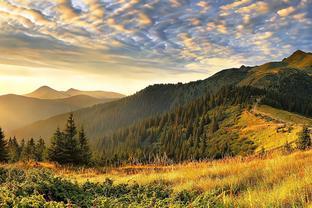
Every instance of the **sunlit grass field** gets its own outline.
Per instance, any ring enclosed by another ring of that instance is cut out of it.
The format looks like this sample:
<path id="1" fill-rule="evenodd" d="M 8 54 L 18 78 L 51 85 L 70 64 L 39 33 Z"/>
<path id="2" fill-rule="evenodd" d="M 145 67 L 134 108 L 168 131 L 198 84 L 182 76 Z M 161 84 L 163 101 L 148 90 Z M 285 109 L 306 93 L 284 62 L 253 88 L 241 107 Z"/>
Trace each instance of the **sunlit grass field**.
<path id="1" fill-rule="evenodd" d="M 254 107 L 251 111 L 243 111 L 234 128 L 238 131 L 241 138 L 247 138 L 253 141 L 257 146 L 256 152 L 259 152 L 263 149 L 267 151 L 273 150 L 284 146 L 286 142 L 290 143 L 294 148 L 295 142 L 298 137 L 298 133 L 302 131 L 303 125 L 312 125 L 312 119 L 296 114 L 274 108 L 264 105 Z"/>
<path id="2" fill-rule="evenodd" d="M 140 184 L 147 184 L 156 181 L 163 181 L 167 182 L 173 187 L 174 191 L 179 192 L 185 190 L 192 191 L 197 190 L 203 192 L 212 192 L 221 188 L 222 192 L 221 197 L 225 205 L 232 205 L 244 207 L 289 207 L 303 205 L 312 205 L 312 150 L 305 152 L 297 152 L 290 155 L 271 155 L 264 159 L 258 158 L 237 158 L 220 161 L 189 163 L 164 167 L 152 166 L 143 166 L 125 167 L 112 170 L 104 174 L 100 174 L 93 170 L 88 170 L 76 173 L 61 171 L 61 175 L 78 181 L 81 183 L 87 181 L 102 181 L 106 178 L 111 178 L 117 183 L 129 183 L 136 182 Z"/>
<path id="3" fill-rule="evenodd" d="M 71 168 L 57 167 L 52 164 L 46 163 L 39 164 L 38 167 L 45 167 L 52 170 L 57 175 L 83 185 L 86 181 L 100 183 L 109 178 L 113 180 L 115 184 L 134 184 L 147 185 L 153 183 L 165 183 L 177 193 L 185 191 L 203 193 L 213 193 L 218 192 L 216 200 L 220 200 L 225 207 L 307 207 L 312 205 L 312 150 L 303 152 L 295 152 L 286 156 L 280 152 L 273 153 L 265 156 L 240 157 L 218 161 L 190 162 L 189 163 L 164 166 L 159 165 L 127 166 L 107 169 L 101 168 Z M 11 167 L 33 168 L 34 164 L 13 164 Z"/>

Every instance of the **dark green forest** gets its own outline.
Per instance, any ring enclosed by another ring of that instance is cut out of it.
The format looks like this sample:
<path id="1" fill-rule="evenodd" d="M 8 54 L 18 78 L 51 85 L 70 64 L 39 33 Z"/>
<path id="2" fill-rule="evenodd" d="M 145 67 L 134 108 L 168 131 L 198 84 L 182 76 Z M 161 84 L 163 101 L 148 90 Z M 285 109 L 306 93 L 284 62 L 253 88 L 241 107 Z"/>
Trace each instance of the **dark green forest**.
<path id="1" fill-rule="evenodd" d="M 132 125 L 106 134 L 97 141 L 96 147 L 93 147 L 93 159 L 87 135 L 83 127 L 77 129 L 73 114 L 69 115 L 63 132 L 57 127 L 52 137 L 51 144 L 47 146 L 41 137 L 36 141 L 32 138 L 26 141 L 22 140 L 19 145 L 15 137 L 9 139 L 7 143 L 1 146 L 7 146 L 3 152 L 2 160 L 11 162 L 32 160 L 37 161 L 49 160 L 63 164 L 86 165 L 91 164 L 112 165 L 116 166 L 127 163 L 157 163 L 162 162 L 166 163 L 179 162 L 188 160 L 219 159 L 231 156 L 252 154 L 257 146 L 247 138 L 239 138 L 237 132 L 226 130 L 235 125 L 243 109 L 250 108 L 257 102 L 265 104 L 295 112 L 299 112 L 304 115 L 309 116 L 312 109 L 308 98 L 305 102 L 301 102 L 303 98 L 299 96 L 290 96 L 290 100 L 277 95 L 275 90 L 269 91 L 249 86 L 237 87 L 233 85 L 221 88 L 216 94 L 208 93 L 186 105 L 181 105 L 168 112 L 157 114 L 151 118 L 136 122 Z"/>

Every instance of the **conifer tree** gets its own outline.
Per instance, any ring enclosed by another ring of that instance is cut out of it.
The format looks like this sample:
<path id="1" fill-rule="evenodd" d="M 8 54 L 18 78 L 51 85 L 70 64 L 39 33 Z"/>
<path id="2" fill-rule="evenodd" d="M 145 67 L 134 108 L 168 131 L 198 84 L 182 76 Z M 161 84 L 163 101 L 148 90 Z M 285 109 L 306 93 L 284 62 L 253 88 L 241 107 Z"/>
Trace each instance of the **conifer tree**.
<path id="1" fill-rule="evenodd" d="M 28 140 L 25 148 L 24 155 L 24 160 L 28 161 L 31 160 L 35 160 L 35 142 L 33 138 L 29 139 L 31 140 Z"/>
<path id="2" fill-rule="evenodd" d="M 13 137 L 13 140 L 11 137 L 9 140 L 8 145 L 9 161 L 12 162 L 17 162 L 20 158 L 20 147 L 17 141 L 16 137 Z"/>
<path id="3" fill-rule="evenodd" d="M 79 163 L 79 152 L 80 154 L 78 142 L 76 137 L 77 133 L 77 130 L 73 116 L 73 114 L 70 114 L 68 119 L 67 122 L 66 127 L 64 131 L 64 141 L 62 151 L 62 161 L 61 159 L 60 163 L 66 163 L 75 164 Z"/>
<path id="4" fill-rule="evenodd" d="M 297 142 L 297 148 L 301 150 L 304 150 L 312 146 L 311 140 L 309 132 L 309 129 L 305 126 L 300 134 L 298 139 Z"/>
<path id="5" fill-rule="evenodd" d="M 1 128 L 0 129 L 0 162 L 7 162 L 9 158 L 7 146 L 7 142 L 5 141 L 5 137 L 3 132 Z"/>
<path id="6" fill-rule="evenodd" d="M 26 148 L 25 141 L 26 140 L 22 139 L 19 150 L 20 154 L 20 158 L 18 159 L 23 160 L 24 160 L 24 159 L 26 156 Z"/>
<path id="7" fill-rule="evenodd" d="M 35 160 L 39 162 L 44 160 L 44 157 L 46 156 L 44 156 L 46 149 L 44 140 L 41 137 L 36 144 L 35 147 Z"/>
<path id="8" fill-rule="evenodd" d="M 59 127 L 58 127 L 55 132 L 52 139 L 50 148 L 48 150 L 48 159 L 52 161 L 59 162 L 61 162 L 62 158 L 62 155 L 63 141 L 64 143 L 63 139 L 64 137 L 62 132 L 61 132 Z"/>
<path id="9" fill-rule="evenodd" d="M 87 138 L 83 127 L 82 127 L 79 132 L 79 140 L 80 156 L 80 163 L 84 164 L 88 164 L 90 162 L 92 155 L 92 154 L 89 147 Z"/>

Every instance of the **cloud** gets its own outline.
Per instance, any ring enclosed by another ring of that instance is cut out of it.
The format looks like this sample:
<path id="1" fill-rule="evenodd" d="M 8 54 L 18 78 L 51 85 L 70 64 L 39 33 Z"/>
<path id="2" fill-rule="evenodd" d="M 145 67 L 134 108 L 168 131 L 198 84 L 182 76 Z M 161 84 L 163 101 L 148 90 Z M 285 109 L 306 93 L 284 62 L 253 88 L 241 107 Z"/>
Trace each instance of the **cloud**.
<path id="1" fill-rule="evenodd" d="M 138 22 L 141 24 L 139 25 L 147 26 L 145 25 L 149 25 L 153 22 L 152 21 L 145 13 L 139 12 L 138 15 Z"/>
<path id="2" fill-rule="evenodd" d="M 232 3 L 224 5 L 219 8 L 222 10 L 230 10 L 238 7 L 244 4 L 246 4 L 250 2 L 252 0 L 238 0 L 240 1 L 235 1 Z"/>
<path id="3" fill-rule="evenodd" d="M 268 3 L 262 1 L 258 1 L 258 2 L 251 4 L 247 6 L 242 7 L 238 9 L 237 10 L 238 13 L 245 14 L 249 14 L 253 12 L 256 12 L 261 14 L 266 13 L 269 11 L 269 7 Z"/>
<path id="4" fill-rule="evenodd" d="M 150 74 L 161 74 L 180 75 L 185 78 L 190 71 L 198 76 L 227 67 L 231 64 L 259 64 L 274 57 L 281 58 L 297 48 L 311 51 L 311 40 L 310 36 L 311 20 L 309 0 L 293 1 L 258 1 L 254 0 L 220 1 L 152 0 L 148 1 L 136 0 L 56 0 L 1 0 L 0 5 L 0 48 L 4 55 L 0 59 L 1 63 L 38 68 L 42 67 L 55 68 L 66 71 L 70 70 L 97 75 L 118 76 L 118 73 L 134 77 L 137 72 L 140 78 L 145 76 L 151 78 Z M 233 60 L 238 59 L 238 63 L 227 60 Z"/>
<path id="5" fill-rule="evenodd" d="M 291 6 L 286 8 L 285 8 L 277 11 L 278 15 L 282 17 L 288 16 L 289 15 L 295 11 L 295 8 Z"/>

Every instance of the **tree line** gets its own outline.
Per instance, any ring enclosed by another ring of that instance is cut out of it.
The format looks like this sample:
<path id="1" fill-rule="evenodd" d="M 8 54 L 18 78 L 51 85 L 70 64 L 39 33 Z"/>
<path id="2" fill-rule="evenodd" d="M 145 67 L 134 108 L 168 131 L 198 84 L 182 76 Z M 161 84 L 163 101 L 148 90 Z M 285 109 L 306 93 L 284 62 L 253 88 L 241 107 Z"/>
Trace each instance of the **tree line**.
<path id="1" fill-rule="evenodd" d="M 64 131 L 61 131 L 60 128 L 57 128 L 52 138 L 51 145 L 47 146 L 42 138 L 37 141 L 32 138 L 25 142 L 24 138 L 20 143 L 19 143 L 15 137 L 5 140 L 5 135 L 0 127 L 0 161 L 3 162 L 32 161 L 42 162 L 46 160 L 56 162 L 60 164 L 87 165 L 92 162 L 92 153 L 89 147 L 88 140 L 85 132 L 83 126 L 78 130 L 76 126 L 74 121 L 73 114 L 70 114 L 65 127 Z"/>
<path id="2" fill-rule="evenodd" d="M 254 103 L 256 99 L 263 94 L 262 90 L 250 87 L 237 87 L 232 86 L 222 88 L 217 94 L 208 94 L 184 106 L 177 107 L 172 111 L 145 120 L 126 128 L 122 128 L 109 135 L 105 135 L 97 145 L 102 162 L 106 165 L 118 165 L 122 163 L 147 163 L 166 160 L 174 162 L 179 162 L 187 160 L 214 159 L 219 159 L 228 156 L 233 156 L 242 153 L 251 153 L 255 148 L 254 143 L 248 139 L 239 139 L 238 135 L 233 132 L 228 132 L 224 130 L 231 125 L 235 125 L 235 117 L 239 116 L 243 108 Z"/>
<path id="3" fill-rule="evenodd" d="M 181 162 L 187 160 L 218 159 L 229 156 L 242 155 L 253 153 L 256 147 L 254 143 L 247 138 L 239 138 L 237 132 L 233 131 L 227 131 L 227 129 L 233 127 L 242 110 L 252 106 L 255 102 L 261 100 L 262 104 L 283 103 L 287 106 L 293 106 L 293 110 L 297 109 L 296 105 L 291 104 L 297 99 L 286 101 L 277 95 L 264 89 L 260 89 L 248 86 L 243 87 L 227 86 L 214 94 L 207 93 L 203 96 L 185 105 L 181 105 L 168 112 L 157 114 L 150 118 L 136 122 L 130 126 L 125 127 L 103 135 L 101 139 L 97 141 L 96 147 L 92 154 L 89 147 L 87 137 L 83 127 L 77 128 L 72 114 L 70 114 L 64 129 L 57 128 L 53 135 L 50 145 L 46 145 L 43 139 L 31 139 L 27 141 L 23 140 L 19 143 L 15 137 L 5 140 L 2 129 L 0 132 L 0 161 L 14 162 L 22 160 L 44 161 L 45 160 L 54 161 L 60 164 L 66 164 L 83 165 L 95 162 L 104 165 L 119 165 L 123 163 L 147 163 L 161 161 Z M 297 149 L 305 149 L 311 147 L 311 140 L 308 127 L 305 127 L 298 139 L 297 144 Z M 309 114 L 309 108 L 304 107 L 309 105 L 305 103 L 298 108 L 304 109 Z M 285 148 L 289 148 L 289 144 L 285 144 Z"/>

